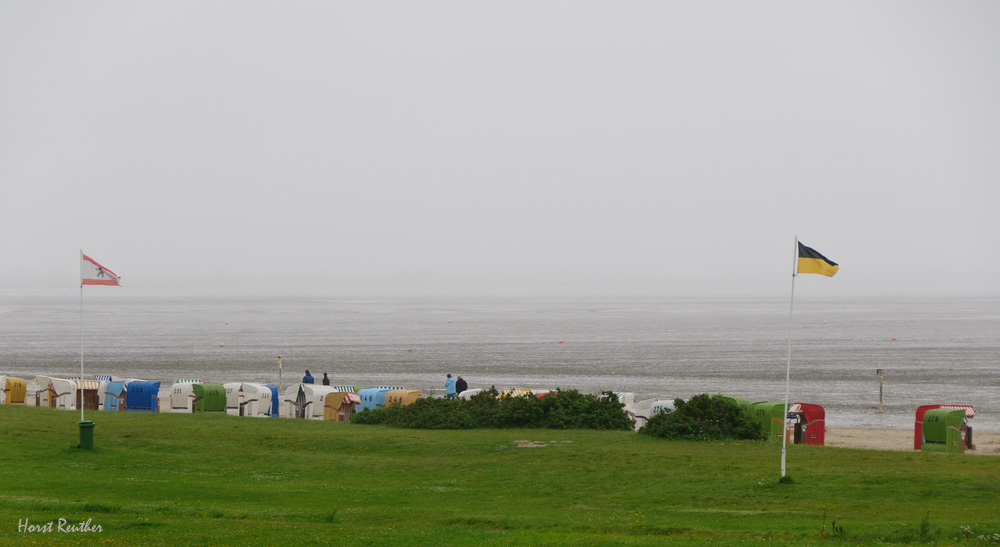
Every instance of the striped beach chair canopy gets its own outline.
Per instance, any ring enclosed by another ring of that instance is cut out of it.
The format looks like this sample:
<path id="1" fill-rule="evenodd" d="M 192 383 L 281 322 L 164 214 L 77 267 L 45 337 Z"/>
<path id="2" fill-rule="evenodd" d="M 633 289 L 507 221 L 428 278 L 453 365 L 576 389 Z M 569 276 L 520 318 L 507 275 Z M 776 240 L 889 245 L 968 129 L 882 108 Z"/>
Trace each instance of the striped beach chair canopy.
<path id="1" fill-rule="evenodd" d="M 96 390 L 100 389 L 100 381 L 94 380 L 75 380 L 76 385 L 77 389 L 92 390 Z"/>
<path id="2" fill-rule="evenodd" d="M 177 384 L 181 384 L 192 383 L 190 384 L 199 383 L 203 383 L 201 379 L 196 379 L 178 378 L 173 383 Z"/>
<path id="3" fill-rule="evenodd" d="M 94 380 L 99 381 L 109 381 L 107 382 L 113 381 L 113 377 L 110 375 L 94 375 Z"/>
<path id="4" fill-rule="evenodd" d="M 964 409 L 966 412 L 966 418 L 971 419 L 975 417 L 975 413 L 972 405 L 941 405 L 940 409 L 941 408 L 952 409 Z"/>
<path id="5" fill-rule="evenodd" d="M 342 392 L 357 393 L 357 390 L 355 386 L 345 386 L 342 385 L 338 386 L 331 386 L 336 390 Z"/>
<path id="6" fill-rule="evenodd" d="M 532 390 L 519 388 L 511 388 L 502 391 L 498 396 L 505 397 L 518 397 L 527 396 L 530 394 L 534 393 Z"/>

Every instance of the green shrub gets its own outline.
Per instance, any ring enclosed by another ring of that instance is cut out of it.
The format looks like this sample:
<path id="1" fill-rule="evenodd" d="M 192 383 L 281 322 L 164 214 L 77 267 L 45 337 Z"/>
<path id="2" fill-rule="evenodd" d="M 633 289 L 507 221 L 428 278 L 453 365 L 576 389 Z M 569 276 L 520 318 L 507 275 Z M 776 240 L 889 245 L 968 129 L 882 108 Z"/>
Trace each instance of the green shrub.
<path id="1" fill-rule="evenodd" d="M 422 398 L 409 405 L 403 406 L 398 403 L 379 409 L 367 409 L 351 416 L 351 423 L 370 425 L 388 425 L 397 427 L 431 429 L 470 429 L 476 427 L 471 413 L 460 405 L 453 404 L 457 401 L 448 401 L 441 399 Z"/>
<path id="2" fill-rule="evenodd" d="M 674 410 L 657 414 L 651 417 L 638 432 L 667 439 L 708 441 L 715 440 L 765 440 L 766 436 L 748 413 L 739 408 L 735 403 L 719 395 L 712 396 L 702 394 L 693 397 L 687 402 L 677 398 L 674 403 Z"/>
<path id="3" fill-rule="evenodd" d="M 421 398 L 412 404 L 404 406 L 396 404 L 380 409 L 368 409 L 352 416 L 351 422 L 358 424 L 380 424 L 398 427 L 426 429 L 520 428 L 631 430 L 633 424 L 615 394 L 606 391 L 599 396 L 583 394 L 576 390 L 557 390 L 540 397 L 530 394 L 526 396 L 501 396 L 494 386 L 467 399 L 448 400 L 437 398 Z"/>

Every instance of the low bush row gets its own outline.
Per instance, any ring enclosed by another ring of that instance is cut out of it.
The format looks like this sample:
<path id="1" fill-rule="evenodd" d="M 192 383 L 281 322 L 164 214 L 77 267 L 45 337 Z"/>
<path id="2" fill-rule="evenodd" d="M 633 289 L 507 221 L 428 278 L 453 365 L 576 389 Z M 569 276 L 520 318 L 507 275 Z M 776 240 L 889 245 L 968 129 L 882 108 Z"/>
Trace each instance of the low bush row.
<path id="1" fill-rule="evenodd" d="M 660 413 L 650 417 L 639 433 L 667 439 L 708 441 L 717 440 L 765 440 L 767 435 L 748 413 L 739 408 L 737 404 L 719 395 L 712 396 L 701 394 L 693 397 L 687 402 L 681 399 L 675 399 L 673 411 Z"/>
<path id="2" fill-rule="evenodd" d="M 557 390 L 541 396 L 501 396 L 494 386 L 467 399 L 448 400 L 439 398 L 422 398 L 406 406 L 396 404 L 380 409 L 367 409 L 350 417 L 353 424 L 380 424 L 407 428 L 430 429 L 523 428 L 632 430 L 633 422 L 614 393 L 605 392 L 598 396 L 583 394 L 576 390 Z"/>

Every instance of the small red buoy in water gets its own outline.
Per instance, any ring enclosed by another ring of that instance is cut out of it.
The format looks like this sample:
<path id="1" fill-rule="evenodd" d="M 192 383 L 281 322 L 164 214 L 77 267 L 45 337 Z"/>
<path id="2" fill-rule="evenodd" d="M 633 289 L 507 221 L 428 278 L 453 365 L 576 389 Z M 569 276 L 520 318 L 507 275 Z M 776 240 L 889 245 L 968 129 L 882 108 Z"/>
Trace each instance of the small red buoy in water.
<path id="1" fill-rule="evenodd" d="M 897 339 L 894 335 L 892 338 L 892 341 L 896 341 Z"/>
<path id="2" fill-rule="evenodd" d="M 561 339 L 560 341 L 559 339 L 559 343 L 561 344 L 565 342 Z"/>

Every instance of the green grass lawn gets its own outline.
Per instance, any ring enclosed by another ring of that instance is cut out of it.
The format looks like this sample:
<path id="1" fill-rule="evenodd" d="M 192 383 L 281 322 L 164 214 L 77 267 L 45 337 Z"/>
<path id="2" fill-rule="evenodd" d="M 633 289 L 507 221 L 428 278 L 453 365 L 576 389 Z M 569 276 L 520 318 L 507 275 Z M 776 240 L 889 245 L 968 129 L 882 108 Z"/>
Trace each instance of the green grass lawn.
<path id="1" fill-rule="evenodd" d="M 780 445 L 757 442 L 702 443 L 665 441 L 627 432 L 543 430 L 427 431 L 284 419 L 251 419 L 226 416 L 89 412 L 86 417 L 96 423 L 94 450 L 77 449 L 79 414 L 48 409 L 0 406 L 0 544 L 195 545 L 488 545 L 789 545 L 884 544 L 969 545 L 1000 544 L 1000 490 L 1000 458 L 797 446 L 788 446 L 788 483 L 779 483 Z M 88 519 L 103 531 L 87 533 L 20 533 L 18 523 L 44 524 L 61 518 L 72 524 Z M 519 448 L 519 440 L 538 441 L 539 446 Z"/>

